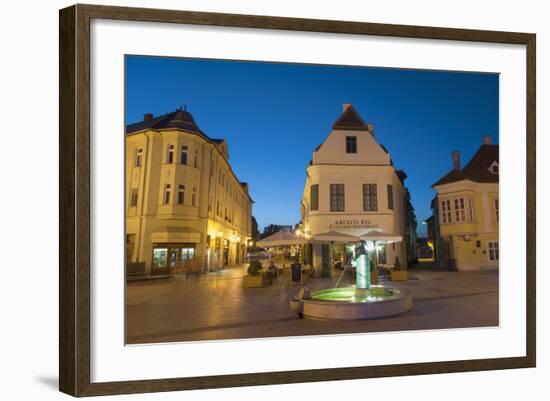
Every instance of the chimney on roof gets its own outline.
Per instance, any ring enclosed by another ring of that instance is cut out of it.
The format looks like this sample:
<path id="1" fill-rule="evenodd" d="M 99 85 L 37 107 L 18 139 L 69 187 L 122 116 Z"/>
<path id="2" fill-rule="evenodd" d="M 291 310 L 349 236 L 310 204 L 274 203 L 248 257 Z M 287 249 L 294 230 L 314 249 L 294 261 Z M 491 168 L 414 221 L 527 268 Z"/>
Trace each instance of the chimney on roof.
<path id="1" fill-rule="evenodd" d="M 352 106 L 352 105 L 348 103 L 344 103 L 343 106 L 343 112 L 345 112 L 348 108 Z"/>
<path id="2" fill-rule="evenodd" d="M 374 125 L 369 123 L 368 125 L 367 123 L 367 129 L 373 137 L 374 135 Z"/>
<path id="3" fill-rule="evenodd" d="M 460 151 L 455 151 L 451 152 L 453 170 L 461 170 L 461 166 Z"/>
<path id="4" fill-rule="evenodd" d="M 483 135 L 482 141 L 483 139 L 483 144 L 488 145 L 492 144 L 492 137 L 488 135 L 484 136 Z"/>
<path id="5" fill-rule="evenodd" d="M 144 121 L 147 121 L 153 119 L 153 114 L 151 113 L 147 113 L 145 114 L 144 115 Z"/>

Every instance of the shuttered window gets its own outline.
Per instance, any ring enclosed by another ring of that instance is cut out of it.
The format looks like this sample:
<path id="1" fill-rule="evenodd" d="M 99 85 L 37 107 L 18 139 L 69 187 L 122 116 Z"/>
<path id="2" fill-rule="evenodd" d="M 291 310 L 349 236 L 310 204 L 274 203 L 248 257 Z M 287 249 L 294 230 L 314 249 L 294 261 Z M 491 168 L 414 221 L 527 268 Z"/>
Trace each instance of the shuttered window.
<path id="1" fill-rule="evenodd" d="M 310 186 L 310 210 L 315 211 L 319 210 L 319 186 L 318 184 L 314 184 Z"/>
<path id="2" fill-rule="evenodd" d="M 387 187 L 388 208 L 388 209 L 393 210 L 394 208 L 393 190 L 393 186 L 390 184 L 388 184 Z"/>

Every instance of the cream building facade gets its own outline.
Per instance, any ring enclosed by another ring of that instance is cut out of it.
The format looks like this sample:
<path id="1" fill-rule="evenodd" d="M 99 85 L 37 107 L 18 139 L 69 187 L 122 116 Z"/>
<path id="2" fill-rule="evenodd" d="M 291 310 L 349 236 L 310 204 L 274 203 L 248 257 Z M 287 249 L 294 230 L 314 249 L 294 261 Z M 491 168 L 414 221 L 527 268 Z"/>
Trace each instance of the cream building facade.
<path id="1" fill-rule="evenodd" d="M 342 116 L 334 123 L 332 130 L 324 142 L 315 149 L 312 159 L 306 171 L 306 179 L 301 204 L 302 228 L 308 239 L 323 232 L 334 231 L 359 236 L 375 229 L 390 234 L 402 236 L 403 241 L 385 246 L 379 251 L 379 261 L 393 265 L 398 257 L 401 265 L 406 268 L 407 258 L 405 239 L 406 235 L 405 222 L 405 208 L 408 197 L 408 192 L 404 185 L 405 174 L 395 168 L 387 150 L 376 141 L 373 125 L 365 124 L 352 105 L 344 104 Z M 323 259 L 327 256 L 322 244 L 314 244 L 310 250 L 311 254 L 306 256 L 317 272 L 322 270 Z M 346 246 L 340 246 L 340 257 L 345 263 L 350 256 Z"/>
<path id="2" fill-rule="evenodd" d="M 185 110 L 179 109 L 171 113 L 156 117 L 147 113 L 142 121 L 128 125 L 126 129 L 126 257 L 128 273 L 137 273 L 151 276 L 168 274 L 178 268 L 185 271 L 208 272 L 241 263 L 245 260 L 247 244 L 251 236 L 252 200 L 249 195 L 247 184 L 240 182 L 230 166 L 228 145 L 224 139 L 212 139 L 200 130 L 190 113 Z"/>
<path id="3" fill-rule="evenodd" d="M 461 270 L 471 270 L 494 269 L 498 268 L 499 261 L 499 146 L 492 143 L 491 137 L 485 136 L 482 144 L 469 162 L 462 169 L 459 151 L 452 152 L 452 170 L 431 186 L 438 192 L 433 205 L 436 254 L 438 262 L 441 266 Z"/>

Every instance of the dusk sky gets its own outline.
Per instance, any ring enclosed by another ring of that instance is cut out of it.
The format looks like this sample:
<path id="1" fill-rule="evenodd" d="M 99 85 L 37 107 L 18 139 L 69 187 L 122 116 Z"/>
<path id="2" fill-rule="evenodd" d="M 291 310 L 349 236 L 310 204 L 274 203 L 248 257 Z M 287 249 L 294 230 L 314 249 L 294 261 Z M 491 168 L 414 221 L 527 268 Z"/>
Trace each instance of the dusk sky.
<path id="1" fill-rule="evenodd" d="M 431 215 L 430 202 L 436 192 L 430 186 L 451 169 L 451 151 L 460 149 L 463 166 L 480 146 L 483 135 L 493 136 L 493 143 L 498 143 L 498 74 L 467 73 L 333 66 L 126 56 L 126 123 L 141 121 L 145 113 L 164 114 L 185 105 L 200 128 L 209 137 L 226 139 L 229 146 L 230 164 L 240 180 L 248 182 L 251 196 L 254 200 L 253 211 L 261 230 L 268 224 L 297 224 L 300 219 L 300 203 L 305 181 L 305 171 L 314 150 L 330 133 L 332 125 L 341 114 L 343 103 L 352 103 L 365 122 L 374 124 L 376 140 L 387 148 L 397 169 L 405 170 L 408 176 L 406 181 L 417 216 L 419 236 L 425 236 L 425 225 L 420 223 Z"/>

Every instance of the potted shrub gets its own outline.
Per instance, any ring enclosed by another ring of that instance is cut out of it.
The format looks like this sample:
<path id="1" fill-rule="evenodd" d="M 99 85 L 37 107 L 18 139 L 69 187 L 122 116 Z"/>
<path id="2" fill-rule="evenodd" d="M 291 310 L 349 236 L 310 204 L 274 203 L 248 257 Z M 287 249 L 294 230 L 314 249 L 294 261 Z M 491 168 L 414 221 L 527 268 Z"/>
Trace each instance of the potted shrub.
<path id="1" fill-rule="evenodd" d="M 392 281 L 404 281 L 408 280 L 408 271 L 404 268 L 401 267 L 401 264 L 398 256 L 396 256 L 394 265 L 394 269 L 391 270 L 390 276 Z"/>
<path id="2" fill-rule="evenodd" d="M 268 284 L 262 268 L 261 262 L 257 260 L 252 260 L 249 265 L 247 269 L 247 275 L 243 276 L 243 288 L 254 288 L 263 287 Z"/>

